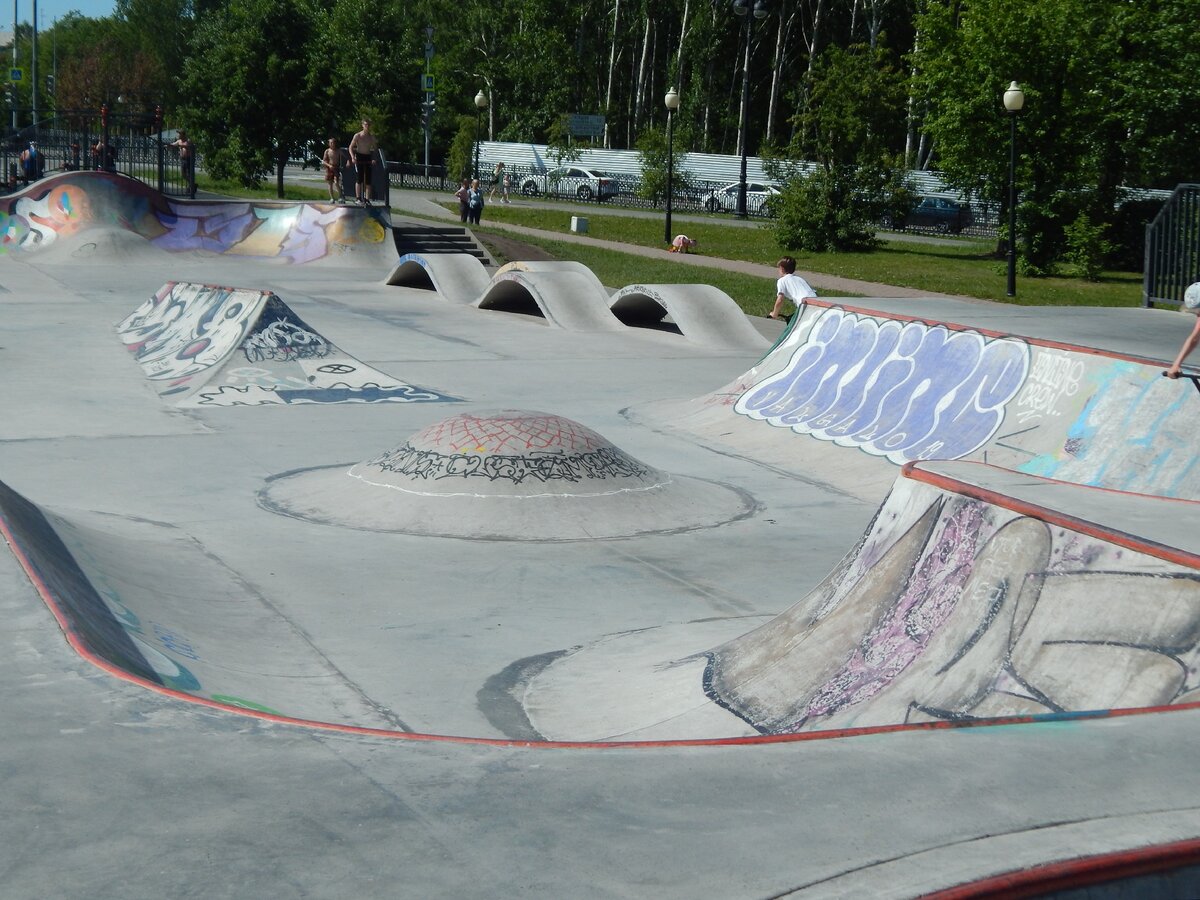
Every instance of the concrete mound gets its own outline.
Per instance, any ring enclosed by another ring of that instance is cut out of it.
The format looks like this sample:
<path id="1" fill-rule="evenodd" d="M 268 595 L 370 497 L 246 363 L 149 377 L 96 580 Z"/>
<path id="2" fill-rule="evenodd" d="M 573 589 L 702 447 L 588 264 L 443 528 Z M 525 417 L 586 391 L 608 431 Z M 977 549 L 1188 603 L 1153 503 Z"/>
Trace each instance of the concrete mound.
<path id="1" fill-rule="evenodd" d="M 120 337 L 133 354 L 162 397 L 187 407 L 311 403 L 436 402 L 456 399 L 398 381 L 346 354 L 307 324 L 273 292 L 171 281 L 116 327 Z"/>
<path id="2" fill-rule="evenodd" d="M 476 539 L 562 541 L 612 538 L 711 527 L 750 515 L 757 506 L 747 494 L 724 485 L 669 474 L 638 461 L 589 428 L 561 416 L 539 412 L 506 410 L 497 412 L 461 414 L 428 426 L 398 447 L 360 464 L 299 471 L 274 477 L 259 494 L 260 505 L 274 512 L 315 522 L 362 529 Z"/>

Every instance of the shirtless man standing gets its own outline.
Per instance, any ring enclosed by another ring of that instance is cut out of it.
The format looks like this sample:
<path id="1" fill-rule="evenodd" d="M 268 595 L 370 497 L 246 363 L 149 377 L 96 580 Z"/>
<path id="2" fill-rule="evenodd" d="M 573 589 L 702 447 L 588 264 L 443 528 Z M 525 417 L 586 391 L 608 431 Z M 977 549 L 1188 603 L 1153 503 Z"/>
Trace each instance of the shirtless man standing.
<path id="1" fill-rule="evenodd" d="M 354 162 L 357 174 L 356 189 L 356 200 L 364 205 L 371 206 L 372 194 L 372 173 L 375 153 L 378 148 L 378 141 L 370 131 L 370 120 L 364 118 L 361 122 L 362 129 L 353 136 L 349 145 L 349 152 Z"/>
<path id="2" fill-rule="evenodd" d="M 322 159 L 322 164 L 331 202 L 339 202 L 345 199 L 341 187 L 340 175 L 341 171 L 341 152 L 338 148 L 336 139 L 330 138 L 327 143 L 327 148 L 324 152 Z"/>

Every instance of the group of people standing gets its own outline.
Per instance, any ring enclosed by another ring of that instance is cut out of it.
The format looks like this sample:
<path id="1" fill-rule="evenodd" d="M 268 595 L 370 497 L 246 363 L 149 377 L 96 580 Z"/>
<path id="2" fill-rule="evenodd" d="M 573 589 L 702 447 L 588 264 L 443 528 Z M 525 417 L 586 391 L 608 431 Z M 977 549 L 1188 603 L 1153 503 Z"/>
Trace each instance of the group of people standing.
<path id="1" fill-rule="evenodd" d="M 463 179 L 454 195 L 459 202 L 460 222 L 478 225 L 485 203 L 485 196 L 479 179 Z M 505 162 L 498 162 L 493 172 L 490 188 L 486 196 L 489 201 L 499 193 L 502 203 L 508 204 L 512 177 L 505 171 Z"/>
<path id="2" fill-rule="evenodd" d="M 379 144 L 377 138 L 371 131 L 371 120 L 364 118 L 361 122 L 361 130 L 352 137 L 348 150 L 349 163 L 355 168 L 355 203 L 369 207 L 373 202 L 373 176 Z M 329 138 L 321 162 L 331 202 L 342 202 L 346 200 L 341 174 L 347 161 L 334 138 Z"/>

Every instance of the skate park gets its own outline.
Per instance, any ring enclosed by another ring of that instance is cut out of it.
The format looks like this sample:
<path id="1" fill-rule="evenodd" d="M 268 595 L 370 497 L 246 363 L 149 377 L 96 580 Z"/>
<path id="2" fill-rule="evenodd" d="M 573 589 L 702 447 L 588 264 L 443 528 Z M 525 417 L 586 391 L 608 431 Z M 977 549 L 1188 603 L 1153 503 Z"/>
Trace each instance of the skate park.
<path id="1" fill-rule="evenodd" d="M 1198 603 L 1193 383 L 1160 377 L 1191 323 L 1171 310 L 1022 308 L 940 297 L 821 298 L 788 327 L 747 320 L 704 283 L 602 285 L 579 264 L 401 256 L 389 245 L 389 212 L 307 204 L 168 200 L 117 176 L 91 173 L 48 178 L 4 208 L 2 367 L 9 385 L 0 463 L 6 653 L 0 654 L 8 795 L 6 884 L 13 897 L 40 896 L 51 871 L 61 896 L 246 896 L 915 897 L 976 884 L 978 894 L 1025 870 L 1084 886 L 1114 860 L 1150 867 L 1138 895 L 1176 896 L 1191 875 L 1200 824 L 1186 748 L 1196 735 Z"/>

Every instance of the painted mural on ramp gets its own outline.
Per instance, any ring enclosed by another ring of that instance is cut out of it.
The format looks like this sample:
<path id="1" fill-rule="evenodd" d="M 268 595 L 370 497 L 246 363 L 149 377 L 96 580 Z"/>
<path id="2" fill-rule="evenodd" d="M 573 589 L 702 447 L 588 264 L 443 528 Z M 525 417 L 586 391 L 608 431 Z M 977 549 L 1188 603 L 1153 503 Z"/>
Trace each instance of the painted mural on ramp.
<path id="1" fill-rule="evenodd" d="M 1196 397 L 1187 385 L 1161 378 L 1162 363 L 1026 338 L 819 302 L 807 304 L 785 338 L 753 368 L 728 386 L 675 410 L 657 410 L 671 424 L 743 450 L 747 456 L 782 466 L 803 467 L 820 459 L 820 451 L 802 446 L 812 441 L 836 445 L 894 466 L 929 459 L 976 460 L 1063 481 L 1159 496 L 1200 499 L 1200 445 L 1196 440 Z M 842 487 L 854 493 L 868 467 L 846 459 L 854 474 Z M 894 478 L 895 468 L 879 472 L 878 480 Z"/>
<path id="2" fill-rule="evenodd" d="M 214 254 L 272 259 L 293 264 L 393 264 L 396 256 L 390 230 L 389 212 L 381 208 L 360 208 L 333 204 L 274 201 L 190 201 L 171 198 L 134 179 L 104 172 L 75 172 L 52 176 L 0 202 L 0 254 L 35 254 L 57 245 L 85 240 L 88 229 L 122 229 L 145 239 L 147 246 L 174 253 Z"/>
<path id="3" fill-rule="evenodd" d="M 273 292 L 171 281 L 117 326 L 119 335 L 162 397 L 189 407 L 308 403 L 445 402 L 457 399 L 398 381 L 346 354 L 305 322 Z"/>
<path id="4" fill-rule="evenodd" d="M 1113 519 L 1169 521 L 1180 514 L 1179 501 L 1120 494 L 1095 503 L 1095 489 L 1059 484 L 1059 509 L 1034 509 L 979 487 L 994 477 L 1011 489 L 1011 474 L 975 463 L 923 464 L 900 477 L 859 543 L 824 580 L 778 617 L 706 651 L 682 651 L 678 627 L 656 638 L 650 630 L 567 652 L 540 672 L 522 691 L 529 722 L 547 739 L 667 740 L 737 733 L 735 722 L 720 720 L 714 705 L 758 734 L 771 735 L 930 723 L 960 723 L 1009 717 L 1057 717 L 1083 712 L 1170 707 L 1200 701 L 1200 556 L 1109 525 L 1099 527 L 1079 514 L 1110 506 Z M 594 701 L 568 708 L 553 698 L 585 692 Z M 1015 476 L 1027 488 L 1031 478 Z"/>

